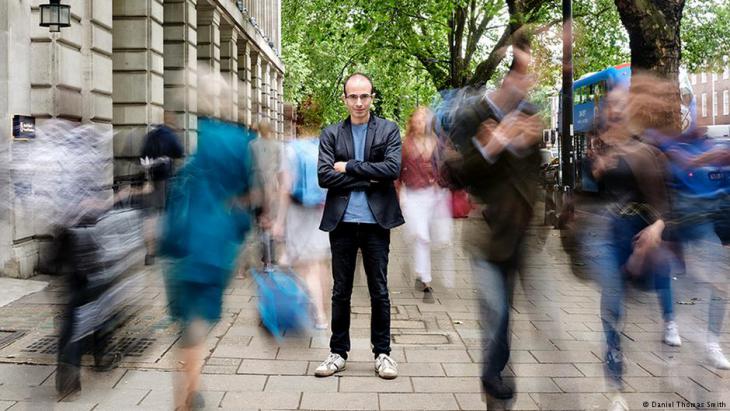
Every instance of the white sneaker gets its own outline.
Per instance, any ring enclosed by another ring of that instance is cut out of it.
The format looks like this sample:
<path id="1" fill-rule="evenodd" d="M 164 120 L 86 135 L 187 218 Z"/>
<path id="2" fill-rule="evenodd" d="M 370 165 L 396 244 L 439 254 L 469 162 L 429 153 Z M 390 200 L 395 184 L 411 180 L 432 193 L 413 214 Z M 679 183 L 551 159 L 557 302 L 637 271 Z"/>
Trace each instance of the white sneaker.
<path id="1" fill-rule="evenodd" d="M 387 379 L 393 379 L 398 376 L 397 365 L 393 359 L 387 355 L 382 353 L 375 359 L 375 370 L 378 374 L 380 378 Z"/>
<path id="2" fill-rule="evenodd" d="M 668 321 L 665 323 L 665 327 L 663 341 L 666 344 L 670 346 L 677 347 L 681 346 L 681 339 L 678 331 L 678 327 L 675 321 Z"/>
<path id="3" fill-rule="evenodd" d="M 718 342 L 709 342 L 707 345 L 706 357 L 708 362 L 714 367 L 718 369 L 730 369 L 730 362 L 724 355 L 720 346 Z"/>
<path id="4" fill-rule="evenodd" d="M 319 365 L 315 370 L 315 376 L 320 377 L 327 377 L 345 369 L 346 365 L 346 361 L 343 357 L 338 354 L 330 353 L 326 360 Z"/>
<path id="5" fill-rule="evenodd" d="M 612 411 L 627 411 L 630 409 L 629 408 L 626 402 L 623 397 L 619 394 L 618 394 L 613 397 L 612 402 L 607 410 Z"/>

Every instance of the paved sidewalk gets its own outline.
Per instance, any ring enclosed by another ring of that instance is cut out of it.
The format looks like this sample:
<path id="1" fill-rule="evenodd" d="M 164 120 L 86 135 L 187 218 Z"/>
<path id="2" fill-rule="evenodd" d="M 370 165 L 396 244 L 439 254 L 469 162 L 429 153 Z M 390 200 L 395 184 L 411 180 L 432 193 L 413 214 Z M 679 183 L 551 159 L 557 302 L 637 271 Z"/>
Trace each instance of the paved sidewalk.
<path id="1" fill-rule="evenodd" d="M 313 378 L 314 367 L 328 355 L 328 331 L 288 337 L 278 344 L 260 327 L 256 308 L 256 294 L 251 278 L 236 278 L 226 296 L 224 318 L 207 341 L 212 354 L 205 364 L 203 383 L 206 405 L 211 409 L 437 410 L 534 409 L 565 410 L 605 409 L 611 400 L 602 375 L 602 335 L 599 313 L 599 295 L 596 285 L 572 276 L 568 257 L 561 250 L 559 232 L 535 225 L 528 238 L 532 257 L 518 284 L 512 310 L 512 358 L 505 375 L 515 380 L 518 394 L 512 403 L 486 402 L 479 385 L 480 329 L 477 301 L 470 270 L 457 235 L 453 267 L 439 267 L 446 259 L 442 250 L 435 254 L 434 300 L 424 299 L 422 293 L 415 290 L 410 272 L 407 246 L 399 229 L 394 232 L 389 279 L 392 297 L 393 358 L 399 363 L 400 377 L 388 382 L 375 377 L 369 343 L 369 300 L 362 270 L 358 273 L 353 300 L 353 350 L 346 371 L 333 378 Z M 54 280 L 48 288 L 0 308 L 0 329 L 8 331 L 0 336 L 0 409 L 121 410 L 133 409 L 166 410 L 172 409 L 172 381 L 174 376 L 176 339 L 174 330 L 166 318 L 164 292 L 158 271 L 148 270 L 148 286 L 141 290 L 146 305 L 122 331 L 131 352 L 117 370 L 103 374 L 83 369 L 82 393 L 55 403 L 53 338 L 56 316 L 61 312 L 62 290 Z M 730 409 L 730 372 L 708 368 L 702 360 L 707 299 L 685 275 L 675 282 L 675 301 L 690 303 L 675 306 L 684 346 L 675 349 L 661 344 L 662 324 L 655 294 L 630 291 L 623 337 L 627 357 L 625 398 L 632 409 L 671 409 L 694 408 L 685 402 L 705 402 L 703 409 Z M 730 333 L 722 334 L 723 349 L 730 353 Z M 453 276 L 454 288 L 445 288 L 443 278 Z M 458 220 L 457 234 L 470 220 Z M 725 402 L 712 408 L 708 402 Z"/>
<path id="2" fill-rule="evenodd" d="M 39 291 L 46 287 L 49 283 L 42 281 L 8 278 L 0 278 L 0 307 L 7 305 L 21 298 L 26 295 L 34 293 Z"/>

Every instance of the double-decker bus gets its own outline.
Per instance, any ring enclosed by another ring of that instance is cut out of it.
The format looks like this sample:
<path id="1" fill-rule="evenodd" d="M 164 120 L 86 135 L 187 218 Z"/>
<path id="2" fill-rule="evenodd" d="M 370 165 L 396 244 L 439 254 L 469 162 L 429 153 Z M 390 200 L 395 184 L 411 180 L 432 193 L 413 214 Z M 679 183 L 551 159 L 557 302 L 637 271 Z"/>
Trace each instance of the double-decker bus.
<path id="1" fill-rule="evenodd" d="M 573 87 L 574 95 L 573 117 L 574 123 L 574 149 L 576 153 L 576 189 L 585 192 L 598 192 L 598 186 L 591 174 L 591 163 L 586 154 L 600 126 L 600 116 L 603 110 L 603 105 L 606 95 L 614 89 L 619 87 L 628 88 L 630 84 L 631 66 L 627 63 L 607 68 L 602 71 L 585 75 L 575 82 Z"/>

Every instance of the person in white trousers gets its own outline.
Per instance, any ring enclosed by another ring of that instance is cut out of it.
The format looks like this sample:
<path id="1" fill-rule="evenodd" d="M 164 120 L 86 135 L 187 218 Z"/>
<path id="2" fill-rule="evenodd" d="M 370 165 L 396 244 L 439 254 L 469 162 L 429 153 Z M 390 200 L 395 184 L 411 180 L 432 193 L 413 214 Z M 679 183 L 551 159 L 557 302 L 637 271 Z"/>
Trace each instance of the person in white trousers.
<path id="1" fill-rule="evenodd" d="M 433 245 L 447 244 L 451 240 L 452 226 L 450 204 L 450 191 L 439 185 L 438 171 L 435 156 L 438 142 L 431 126 L 433 115 L 427 107 L 418 107 L 408 122 L 402 151 L 401 192 L 401 202 L 406 221 L 406 227 L 413 249 L 413 266 L 420 288 L 427 293 L 432 292 L 431 253 Z"/>

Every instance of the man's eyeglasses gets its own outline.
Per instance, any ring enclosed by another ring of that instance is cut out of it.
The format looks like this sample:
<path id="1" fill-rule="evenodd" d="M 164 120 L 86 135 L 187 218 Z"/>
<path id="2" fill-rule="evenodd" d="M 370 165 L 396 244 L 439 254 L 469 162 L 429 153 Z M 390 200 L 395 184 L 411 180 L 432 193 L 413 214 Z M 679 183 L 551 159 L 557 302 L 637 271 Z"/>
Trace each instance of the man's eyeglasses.
<path id="1" fill-rule="evenodd" d="M 370 100 L 373 96 L 372 94 L 359 94 L 361 95 L 354 94 L 350 94 L 346 96 L 347 100 L 354 103 L 360 100 L 364 102 L 366 102 Z"/>

